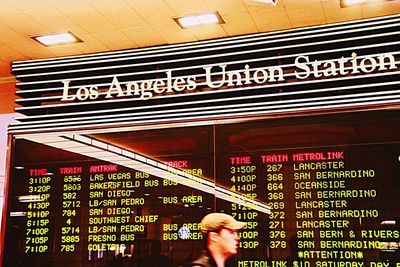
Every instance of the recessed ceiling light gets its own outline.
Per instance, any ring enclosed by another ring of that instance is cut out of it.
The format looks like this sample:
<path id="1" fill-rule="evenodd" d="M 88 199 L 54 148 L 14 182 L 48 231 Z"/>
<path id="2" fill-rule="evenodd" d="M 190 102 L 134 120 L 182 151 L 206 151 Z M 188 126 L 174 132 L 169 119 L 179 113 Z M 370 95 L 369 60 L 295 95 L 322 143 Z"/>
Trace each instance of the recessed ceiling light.
<path id="1" fill-rule="evenodd" d="M 394 1 L 392 0 L 340 0 L 340 4 L 342 8 L 345 7 L 357 6 L 361 5 L 372 4 L 381 3 L 390 1 Z"/>
<path id="2" fill-rule="evenodd" d="M 46 46 L 52 46 L 64 44 L 67 44 L 81 42 L 83 41 L 81 40 L 70 32 L 65 33 L 50 34 L 46 35 L 34 36 L 32 38 L 42 44 Z"/>
<path id="3" fill-rule="evenodd" d="M 275 6 L 277 5 L 278 0 L 246 0 L 251 3 L 267 4 L 271 4 Z"/>
<path id="4" fill-rule="evenodd" d="M 351 6 L 362 5 L 366 3 L 366 0 L 342 0 L 340 1 L 341 7 L 347 7 Z"/>
<path id="5" fill-rule="evenodd" d="M 200 24 L 204 25 L 211 24 L 217 24 L 219 23 L 219 19 L 217 15 L 214 13 L 212 14 L 206 14 L 197 16 L 198 21 L 199 19 Z"/>
<path id="6" fill-rule="evenodd" d="M 174 19 L 180 27 L 184 29 L 191 28 L 199 26 L 210 25 L 220 24 L 224 23 L 224 22 L 222 18 L 219 14 L 218 12 L 211 12 L 213 13 L 208 13 L 192 15 L 183 17 L 174 18 Z"/>

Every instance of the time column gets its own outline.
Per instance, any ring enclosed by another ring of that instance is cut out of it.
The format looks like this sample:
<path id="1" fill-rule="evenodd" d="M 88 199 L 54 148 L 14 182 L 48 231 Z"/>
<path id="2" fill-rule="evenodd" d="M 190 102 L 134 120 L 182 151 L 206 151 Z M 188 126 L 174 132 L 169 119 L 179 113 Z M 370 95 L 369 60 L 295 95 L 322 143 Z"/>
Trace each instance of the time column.
<path id="1" fill-rule="evenodd" d="M 257 166 L 253 163 L 253 159 L 249 156 L 241 156 L 237 157 L 230 157 L 230 179 L 231 185 L 230 190 L 245 197 L 253 200 L 257 199 L 257 174 L 256 176 Z M 232 216 L 236 219 L 247 223 L 246 229 L 243 230 L 239 233 L 241 240 L 238 246 L 242 249 L 257 249 L 260 243 L 257 238 L 259 234 L 258 229 L 259 224 L 257 220 L 259 214 L 250 206 L 246 206 L 235 203 L 231 203 Z"/>
<path id="2" fill-rule="evenodd" d="M 284 189 L 284 184 L 285 174 L 283 169 L 284 165 L 283 163 L 288 161 L 288 155 L 262 155 L 261 158 L 262 163 L 265 164 L 266 172 L 266 177 L 267 201 L 272 209 L 269 218 L 269 232 L 268 236 L 270 241 L 269 244 L 269 248 L 273 250 L 284 249 L 288 248 L 286 239 L 287 235 L 285 228 L 285 220 L 286 216 L 285 212 Z"/>
<path id="3" fill-rule="evenodd" d="M 29 169 L 29 182 L 28 191 L 29 195 L 20 197 L 19 201 L 28 203 L 26 217 L 27 215 L 25 248 L 25 253 L 31 253 L 36 254 L 49 252 L 50 244 L 50 210 L 51 184 L 52 180 L 46 168 L 40 169 Z"/>

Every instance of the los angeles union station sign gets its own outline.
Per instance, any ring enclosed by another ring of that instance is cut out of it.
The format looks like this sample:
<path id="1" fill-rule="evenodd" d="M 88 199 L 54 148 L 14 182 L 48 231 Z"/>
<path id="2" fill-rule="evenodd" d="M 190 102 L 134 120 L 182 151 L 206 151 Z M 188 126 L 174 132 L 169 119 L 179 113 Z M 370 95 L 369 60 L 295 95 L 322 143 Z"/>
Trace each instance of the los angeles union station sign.
<path id="1" fill-rule="evenodd" d="M 145 100 L 161 94 L 188 91 L 193 91 L 199 88 L 200 79 L 196 75 L 175 77 L 173 75 L 172 70 L 166 70 L 164 78 L 148 80 L 121 82 L 114 76 L 109 87 L 105 90 L 96 85 L 86 86 L 82 86 L 77 89 L 73 87 L 70 80 L 62 80 L 63 86 L 63 90 L 62 101 L 72 101 L 76 100 L 81 101 L 98 99 L 101 95 L 106 99 L 126 97 L 134 97 Z M 293 70 L 291 69 L 296 79 L 301 80 L 316 78 L 326 78 L 358 74 L 392 70 L 397 69 L 397 63 L 395 57 L 389 53 L 372 56 L 357 57 L 354 52 L 350 57 L 342 57 L 338 59 L 321 61 L 312 59 L 308 56 L 299 56 L 295 58 Z M 252 68 L 247 64 L 240 70 L 228 71 L 230 65 L 207 66 L 203 67 L 204 73 L 201 79 L 202 86 L 216 89 L 227 86 L 247 86 L 281 82 L 285 80 L 288 75 L 284 75 L 283 66 L 273 66 L 261 68 Z"/>

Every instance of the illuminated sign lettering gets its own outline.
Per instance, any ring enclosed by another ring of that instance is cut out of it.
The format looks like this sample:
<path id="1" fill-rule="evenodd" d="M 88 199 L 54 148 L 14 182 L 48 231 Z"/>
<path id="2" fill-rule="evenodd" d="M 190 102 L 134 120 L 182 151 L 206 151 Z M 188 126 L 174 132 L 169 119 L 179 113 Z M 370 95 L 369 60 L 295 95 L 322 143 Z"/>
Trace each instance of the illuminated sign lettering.
<path id="1" fill-rule="evenodd" d="M 397 68 L 395 57 L 391 54 L 387 53 L 372 57 L 365 57 L 360 60 L 354 54 L 352 58 L 341 57 L 341 59 L 320 61 L 318 60 L 312 60 L 307 56 L 298 56 L 295 60 L 294 65 L 296 68 L 294 71 L 295 77 L 300 80 L 311 78 L 342 76 L 350 74 L 369 73 L 379 71 L 393 70 Z M 108 89 L 105 93 L 105 99 L 125 97 L 137 97 L 145 100 L 164 93 L 170 93 L 195 90 L 198 87 L 197 76 L 179 77 L 173 77 L 172 69 L 165 72 L 165 78 L 150 80 L 138 81 L 120 82 L 117 76 L 114 76 Z M 282 66 L 273 66 L 265 68 L 258 68 L 252 69 L 246 64 L 242 70 L 228 71 L 228 65 L 211 66 L 203 67 L 206 86 L 213 89 L 217 89 L 226 86 L 235 86 L 271 83 L 285 81 L 284 72 Z M 89 86 L 82 86 L 72 93 L 70 91 L 71 82 L 68 80 L 62 80 L 63 86 L 63 93 L 61 101 L 72 101 L 77 100 L 81 101 L 98 99 L 100 96 L 100 89 L 97 85 Z"/>

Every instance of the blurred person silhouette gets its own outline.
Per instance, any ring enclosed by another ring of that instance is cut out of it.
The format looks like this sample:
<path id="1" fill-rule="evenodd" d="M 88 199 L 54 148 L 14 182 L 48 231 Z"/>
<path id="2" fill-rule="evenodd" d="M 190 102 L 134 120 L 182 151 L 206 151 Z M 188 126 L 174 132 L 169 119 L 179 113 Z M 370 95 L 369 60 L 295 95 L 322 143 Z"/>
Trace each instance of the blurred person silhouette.
<path id="1" fill-rule="evenodd" d="M 222 213 L 210 213 L 203 218 L 201 222 L 201 228 L 204 244 L 204 249 L 199 257 L 191 263 L 192 267 L 227 267 L 227 260 L 233 255 L 237 254 L 238 245 L 240 239 L 238 231 L 243 228 L 246 224 L 245 222 L 236 221 L 232 216 Z"/>

